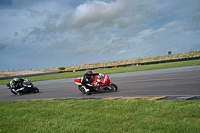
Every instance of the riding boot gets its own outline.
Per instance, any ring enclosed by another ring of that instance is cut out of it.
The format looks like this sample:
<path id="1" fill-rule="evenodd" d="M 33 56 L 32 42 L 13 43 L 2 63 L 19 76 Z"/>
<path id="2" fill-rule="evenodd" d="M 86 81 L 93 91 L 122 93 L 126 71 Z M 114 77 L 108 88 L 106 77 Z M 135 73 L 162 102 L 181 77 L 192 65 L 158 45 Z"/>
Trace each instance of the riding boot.
<path id="1" fill-rule="evenodd" d="M 17 93 L 18 96 L 21 95 L 19 91 Z"/>
<path id="2" fill-rule="evenodd" d="M 19 91 L 21 90 L 19 89 L 18 89 L 15 91 L 18 96 L 21 95 Z"/>
<path id="3" fill-rule="evenodd" d="M 89 89 L 86 89 L 85 87 L 85 91 L 87 95 L 91 95 L 92 94 Z"/>
<path id="4" fill-rule="evenodd" d="M 93 94 L 89 91 L 85 93 L 88 95 L 90 95 Z"/>
<path id="5" fill-rule="evenodd" d="M 14 89 L 11 90 L 16 93 L 18 92 Z"/>
<path id="6" fill-rule="evenodd" d="M 98 92 L 99 92 L 100 88 L 101 87 L 98 87 L 94 90 Z"/>

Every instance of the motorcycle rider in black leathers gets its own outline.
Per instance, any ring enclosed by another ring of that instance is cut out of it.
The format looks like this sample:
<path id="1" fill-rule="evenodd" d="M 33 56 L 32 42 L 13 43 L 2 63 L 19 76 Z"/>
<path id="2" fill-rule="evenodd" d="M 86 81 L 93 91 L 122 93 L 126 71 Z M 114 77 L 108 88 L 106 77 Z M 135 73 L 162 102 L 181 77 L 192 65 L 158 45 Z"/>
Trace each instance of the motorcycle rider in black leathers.
<path id="1" fill-rule="evenodd" d="M 90 89 L 93 89 L 94 85 L 95 84 L 91 83 L 91 78 L 92 80 L 93 76 L 100 75 L 97 73 L 93 73 L 91 70 L 87 70 L 85 74 L 83 75 L 82 80 L 82 86 L 84 89 L 87 95 L 91 95 L 92 93 L 91 94 Z"/>
<path id="2" fill-rule="evenodd" d="M 21 79 L 16 78 L 12 78 L 14 79 L 10 81 L 10 87 L 12 88 L 12 92 L 13 91 L 18 95 L 20 95 L 19 90 L 23 90 L 24 89 L 22 84 L 23 84 L 24 79 L 19 78 Z"/>

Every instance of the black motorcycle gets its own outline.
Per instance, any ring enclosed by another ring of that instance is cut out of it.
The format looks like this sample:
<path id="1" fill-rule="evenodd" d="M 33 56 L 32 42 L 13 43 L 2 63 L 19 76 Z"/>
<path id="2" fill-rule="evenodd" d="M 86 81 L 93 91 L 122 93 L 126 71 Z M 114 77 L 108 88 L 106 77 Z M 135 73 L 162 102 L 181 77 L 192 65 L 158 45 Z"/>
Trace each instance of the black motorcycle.
<path id="1" fill-rule="evenodd" d="M 38 93 L 39 91 L 39 89 L 35 86 L 34 86 L 32 82 L 27 79 L 19 78 L 17 82 L 18 86 L 16 89 L 11 88 L 10 83 L 7 84 L 8 89 L 10 89 L 13 94 L 18 95 L 24 94 L 27 93 Z"/>

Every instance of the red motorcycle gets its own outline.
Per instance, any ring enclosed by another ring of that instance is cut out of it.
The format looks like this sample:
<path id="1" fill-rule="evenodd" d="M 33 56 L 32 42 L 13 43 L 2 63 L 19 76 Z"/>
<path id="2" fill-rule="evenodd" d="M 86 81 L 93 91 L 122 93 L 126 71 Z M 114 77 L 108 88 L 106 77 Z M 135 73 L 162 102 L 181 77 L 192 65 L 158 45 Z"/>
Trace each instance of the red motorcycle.
<path id="1" fill-rule="evenodd" d="M 92 80 L 91 78 L 91 83 L 95 84 L 94 85 L 94 87 L 90 87 L 89 90 L 90 88 L 90 92 L 104 92 L 102 91 L 111 92 L 109 91 L 115 92 L 119 89 L 118 88 L 114 83 L 110 82 L 110 79 L 108 75 L 106 74 L 100 74 L 96 76 L 93 76 Z M 84 95 L 85 93 L 85 89 L 83 88 L 81 82 L 82 84 L 82 77 L 80 77 L 74 80 L 74 81 L 77 86 L 78 84 L 78 88 Z"/>

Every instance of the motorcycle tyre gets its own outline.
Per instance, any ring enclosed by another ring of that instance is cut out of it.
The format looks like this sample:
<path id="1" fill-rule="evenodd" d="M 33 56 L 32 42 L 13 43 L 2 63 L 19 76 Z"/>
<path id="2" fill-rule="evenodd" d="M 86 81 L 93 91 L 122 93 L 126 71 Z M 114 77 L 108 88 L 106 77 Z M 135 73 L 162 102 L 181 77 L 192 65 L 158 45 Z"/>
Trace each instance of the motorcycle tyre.
<path id="1" fill-rule="evenodd" d="M 11 89 L 11 92 L 16 95 L 18 94 Z"/>
<path id="2" fill-rule="evenodd" d="M 116 92 L 118 89 L 118 87 L 113 83 L 109 86 L 111 87 L 113 92 Z"/>
<path id="3" fill-rule="evenodd" d="M 39 93 L 39 89 L 37 87 L 33 87 L 33 93 Z"/>
<path id="4" fill-rule="evenodd" d="M 81 88 L 83 87 L 81 86 L 79 86 L 78 89 L 84 94 L 86 94 L 85 90 Z"/>

